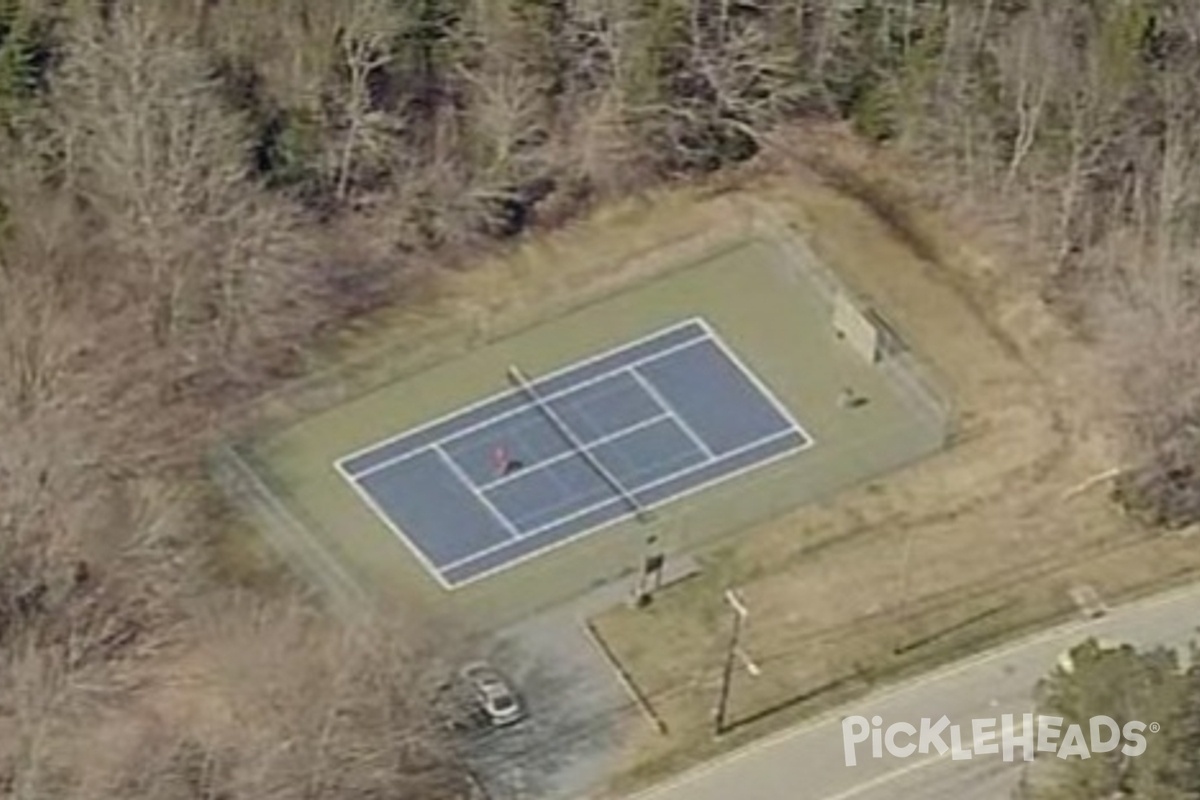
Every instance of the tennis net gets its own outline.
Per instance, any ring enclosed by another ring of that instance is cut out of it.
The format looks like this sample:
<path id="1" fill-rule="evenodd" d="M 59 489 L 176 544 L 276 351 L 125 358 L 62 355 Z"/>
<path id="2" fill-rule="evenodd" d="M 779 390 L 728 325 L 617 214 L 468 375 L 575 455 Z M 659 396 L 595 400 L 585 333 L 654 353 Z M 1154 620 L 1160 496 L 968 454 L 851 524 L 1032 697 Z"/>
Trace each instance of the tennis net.
<path id="1" fill-rule="evenodd" d="M 651 511 L 637 499 L 611 471 L 591 451 L 586 444 L 582 442 L 561 417 L 541 396 L 533 384 L 516 365 L 510 365 L 508 369 L 509 380 L 524 392 L 554 426 L 559 433 L 578 454 L 586 460 L 589 464 L 629 506 L 639 520 L 646 521 L 651 518 Z"/>

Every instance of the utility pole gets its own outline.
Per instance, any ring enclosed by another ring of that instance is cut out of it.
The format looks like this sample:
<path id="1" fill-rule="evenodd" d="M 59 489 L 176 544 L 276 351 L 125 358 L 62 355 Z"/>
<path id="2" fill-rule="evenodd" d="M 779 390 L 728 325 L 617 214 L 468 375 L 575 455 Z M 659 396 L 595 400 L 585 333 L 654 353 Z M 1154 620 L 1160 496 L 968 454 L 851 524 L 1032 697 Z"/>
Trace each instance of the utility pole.
<path id="1" fill-rule="evenodd" d="M 731 636 L 726 654 L 719 697 L 715 717 L 715 735 L 720 736 L 725 732 L 728 703 L 734 667 L 739 653 L 741 633 L 749 611 L 734 590 L 727 589 L 724 594 L 724 599 L 733 612 Z"/>

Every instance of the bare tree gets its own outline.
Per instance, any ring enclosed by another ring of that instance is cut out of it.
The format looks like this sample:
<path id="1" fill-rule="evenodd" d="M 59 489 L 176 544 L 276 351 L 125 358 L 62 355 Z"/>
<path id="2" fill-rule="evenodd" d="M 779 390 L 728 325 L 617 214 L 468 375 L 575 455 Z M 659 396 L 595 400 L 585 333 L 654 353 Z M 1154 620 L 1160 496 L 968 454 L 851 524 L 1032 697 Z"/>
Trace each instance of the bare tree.
<path id="1" fill-rule="evenodd" d="M 223 107 L 216 79 L 189 37 L 151 10 L 127 2 L 111 3 L 106 16 L 82 14 L 74 28 L 52 102 L 66 157 L 64 168 L 69 187 L 89 200 L 92 211 L 106 224 L 106 236 L 125 265 L 118 276 L 134 297 L 149 296 L 150 324 L 156 343 L 168 344 L 184 329 L 226 314 L 235 295 L 228 286 L 252 282 L 245 270 L 281 266 L 272 257 L 267 233 L 277 219 L 259 212 L 247 179 L 248 142 L 243 121 Z"/>
<path id="2" fill-rule="evenodd" d="M 1054 65 L 1060 41 L 1056 36 L 1062 27 L 1054 22 L 1044 7 L 1035 12 L 1027 13 L 1018 18 L 1006 33 L 1007 38 L 1002 45 L 999 53 L 1004 74 L 1011 83 L 1009 90 L 1017 124 L 1017 128 L 1004 179 L 1005 191 L 1010 191 L 1025 160 L 1029 155 L 1037 139 L 1042 121 L 1047 108 L 1054 76 Z"/>
<path id="3" fill-rule="evenodd" d="M 381 70 L 393 61 L 390 44 L 399 26 L 394 10 L 396 6 L 383 0 L 355 0 L 349 4 L 349 18 L 336 35 L 346 84 L 342 93 L 343 138 L 336 165 L 335 196 L 339 202 L 345 201 L 350 186 L 356 159 L 362 150 L 374 151 L 377 155 L 386 151 L 386 134 L 390 125 L 398 123 L 398 118 L 390 117 L 377 107 L 377 102 L 372 96 L 370 80 Z"/>

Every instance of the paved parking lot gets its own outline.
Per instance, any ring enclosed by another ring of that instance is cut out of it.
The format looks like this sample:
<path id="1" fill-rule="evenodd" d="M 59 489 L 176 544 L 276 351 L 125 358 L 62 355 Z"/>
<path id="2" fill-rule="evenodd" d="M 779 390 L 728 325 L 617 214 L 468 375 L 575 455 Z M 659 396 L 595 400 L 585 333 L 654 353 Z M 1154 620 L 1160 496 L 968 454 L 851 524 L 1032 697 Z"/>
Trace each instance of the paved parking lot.
<path id="1" fill-rule="evenodd" d="M 528 718 L 510 728 L 481 731 L 462 738 L 468 760 L 493 800 L 555 800 L 585 796 L 611 776 L 630 727 L 648 724 L 587 637 L 581 623 L 588 616 L 623 600 L 630 586 L 622 580 L 565 606 L 530 618 L 502 631 L 486 656 L 510 678 L 528 706 Z"/>

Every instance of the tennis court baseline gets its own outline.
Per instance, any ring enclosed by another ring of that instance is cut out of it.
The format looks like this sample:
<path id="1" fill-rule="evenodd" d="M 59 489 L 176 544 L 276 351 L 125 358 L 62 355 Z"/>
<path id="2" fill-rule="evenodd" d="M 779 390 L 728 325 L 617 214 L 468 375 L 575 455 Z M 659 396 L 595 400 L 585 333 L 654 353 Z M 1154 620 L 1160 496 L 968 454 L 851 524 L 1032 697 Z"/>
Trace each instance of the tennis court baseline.
<path id="1" fill-rule="evenodd" d="M 533 380 L 516 373 L 516 387 L 337 460 L 335 466 L 386 525 L 398 535 L 442 586 L 453 589 L 632 516 L 642 517 L 660 505 L 811 447 L 813 439 L 705 320 L 692 318 Z"/>

